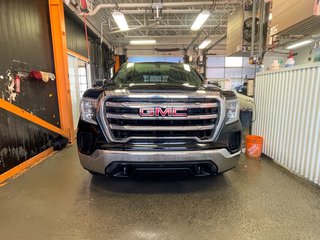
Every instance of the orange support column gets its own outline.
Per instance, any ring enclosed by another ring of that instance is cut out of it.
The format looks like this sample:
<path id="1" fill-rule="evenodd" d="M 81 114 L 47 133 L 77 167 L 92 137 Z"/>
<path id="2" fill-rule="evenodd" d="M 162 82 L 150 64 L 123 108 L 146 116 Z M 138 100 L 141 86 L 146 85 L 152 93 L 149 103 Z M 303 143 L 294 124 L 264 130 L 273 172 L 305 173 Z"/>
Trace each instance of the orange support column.
<path id="1" fill-rule="evenodd" d="M 120 67 L 120 58 L 117 54 L 115 57 L 115 61 L 114 70 L 115 73 L 119 71 Z"/>
<path id="2" fill-rule="evenodd" d="M 72 107 L 70 89 L 70 85 L 68 75 L 67 47 L 66 40 L 65 21 L 64 17 L 63 0 L 49 0 L 49 7 L 52 39 L 54 59 L 56 78 L 57 89 L 61 128 L 64 131 L 68 133 L 69 137 L 69 142 L 73 143 L 75 140 L 72 111 Z"/>

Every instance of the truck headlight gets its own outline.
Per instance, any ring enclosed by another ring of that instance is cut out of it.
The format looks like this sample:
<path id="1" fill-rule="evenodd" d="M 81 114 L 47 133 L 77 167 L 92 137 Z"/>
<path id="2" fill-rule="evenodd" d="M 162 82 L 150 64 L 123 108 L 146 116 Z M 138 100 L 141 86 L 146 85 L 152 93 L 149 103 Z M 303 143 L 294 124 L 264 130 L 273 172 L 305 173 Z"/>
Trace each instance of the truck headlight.
<path id="1" fill-rule="evenodd" d="M 96 99 L 86 98 L 82 98 L 81 101 L 81 114 L 80 116 L 81 120 L 94 124 L 97 124 L 96 117 L 97 101 Z"/>
<path id="2" fill-rule="evenodd" d="M 235 122 L 239 120 L 239 103 L 237 99 L 226 100 L 226 110 L 227 120 L 226 124 L 230 124 Z"/>

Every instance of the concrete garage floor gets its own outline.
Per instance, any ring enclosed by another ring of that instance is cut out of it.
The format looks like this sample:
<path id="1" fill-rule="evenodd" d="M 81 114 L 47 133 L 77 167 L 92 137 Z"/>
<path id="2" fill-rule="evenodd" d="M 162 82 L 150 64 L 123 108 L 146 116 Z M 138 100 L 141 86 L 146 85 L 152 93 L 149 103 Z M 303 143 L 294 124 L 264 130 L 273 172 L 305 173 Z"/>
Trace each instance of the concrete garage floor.
<path id="1" fill-rule="evenodd" d="M 76 147 L 72 146 L 56 154 L 12 181 L 0 189 L 0 239 L 33 239 L 154 239 L 309 239 L 320 239 L 320 189 L 296 177 L 267 159 L 251 160 L 242 157 L 240 164 L 237 168 L 220 176 L 210 178 L 146 181 L 138 180 L 108 179 L 102 176 L 93 177 L 81 168 L 76 153 Z"/>

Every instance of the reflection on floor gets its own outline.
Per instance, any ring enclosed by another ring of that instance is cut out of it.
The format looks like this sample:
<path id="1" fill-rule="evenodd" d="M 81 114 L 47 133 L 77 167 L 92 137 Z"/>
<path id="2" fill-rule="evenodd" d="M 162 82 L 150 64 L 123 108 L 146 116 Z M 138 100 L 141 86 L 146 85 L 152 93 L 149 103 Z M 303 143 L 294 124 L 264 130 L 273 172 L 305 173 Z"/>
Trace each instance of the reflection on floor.
<path id="1" fill-rule="evenodd" d="M 131 239 L 279 239 L 320 239 L 320 190 L 312 185 L 298 178 L 267 159 L 255 160 L 243 157 L 236 168 L 220 176 L 195 179 L 164 179 L 158 180 L 110 179 L 100 176 L 93 177 L 80 167 L 76 152 L 76 147 L 72 146 L 56 154 L 6 185 L 0 189 L 0 239 L 33 239 Z"/>

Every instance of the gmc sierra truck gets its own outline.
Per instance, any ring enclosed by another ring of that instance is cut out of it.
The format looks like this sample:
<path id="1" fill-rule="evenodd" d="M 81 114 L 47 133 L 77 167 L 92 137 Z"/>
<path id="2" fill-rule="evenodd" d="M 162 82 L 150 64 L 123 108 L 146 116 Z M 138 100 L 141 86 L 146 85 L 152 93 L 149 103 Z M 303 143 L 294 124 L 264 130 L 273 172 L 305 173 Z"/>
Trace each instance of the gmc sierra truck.
<path id="1" fill-rule="evenodd" d="M 89 89 L 84 93 L 81 103 L 81 115 L 78 126 L 77 139 L 78 150 L 80 161 L 83 167 L 91 173 L 117 177 L 127 177 L 137 174 L 155 174 L 174 171 L 180 173 L 185 173 L 197 176 L 206 176 L 224 172 L 233 168 L 237 165 L 241 151 L 241 125 L 239 119 L 239 104 L 234 91 L 224 91 L 217 87 L 207 85 L 201 76 L 189 64 L 175 63 L 126 63 L 121 68 L 116 76 L 103 86 Z"/>

